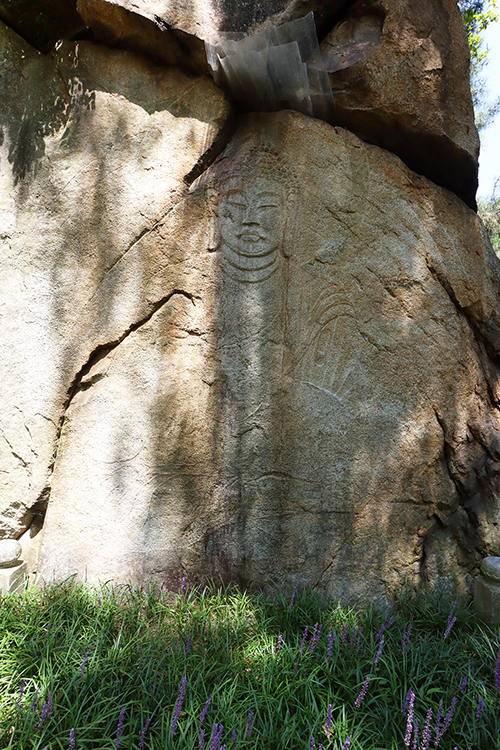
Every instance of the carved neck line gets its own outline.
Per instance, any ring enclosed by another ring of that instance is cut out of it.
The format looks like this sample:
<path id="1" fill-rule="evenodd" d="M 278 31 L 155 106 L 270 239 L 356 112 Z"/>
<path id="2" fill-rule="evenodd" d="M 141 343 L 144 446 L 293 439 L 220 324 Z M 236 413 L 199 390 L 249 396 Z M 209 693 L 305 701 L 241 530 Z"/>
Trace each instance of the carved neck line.
<path id="1" fill-rule="evenodd" d="M 221 265 L 224 272 L 229 276 L 237 281 L 249 283 L 257 283 L 265 280 L 275 273 L 280 264 L 279 250 L 276 248 L 266 255 L 262 256 L 248 256 L 240 254 L 231 249 L 226 243 L 220 249 Z"/>

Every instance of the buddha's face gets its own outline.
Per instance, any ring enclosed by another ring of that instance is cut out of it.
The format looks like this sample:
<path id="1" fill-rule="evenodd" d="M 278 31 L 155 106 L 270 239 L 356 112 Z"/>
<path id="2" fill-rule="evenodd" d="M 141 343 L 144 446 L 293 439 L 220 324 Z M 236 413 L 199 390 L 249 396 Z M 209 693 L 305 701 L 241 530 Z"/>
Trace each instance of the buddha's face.
<path id="1" fill-rule="evenodd" d="M 280 183 L 272 179 L 261 177 L 235 182 L 230 182 L 223 195 L 220 207 L 220 232 L 222 243 L 228 246 L 240 256 L 257 259 L 275 252 L 280 246 L 283 235 L 284 203 L 284 191 Z"/>

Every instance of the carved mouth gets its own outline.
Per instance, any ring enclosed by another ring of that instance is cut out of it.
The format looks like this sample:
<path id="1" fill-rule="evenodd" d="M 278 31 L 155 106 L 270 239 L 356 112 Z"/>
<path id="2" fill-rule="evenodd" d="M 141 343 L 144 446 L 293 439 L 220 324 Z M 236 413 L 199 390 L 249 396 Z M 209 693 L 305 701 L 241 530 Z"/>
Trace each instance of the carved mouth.
<path id="1" fill-rule="evenodd" d="M 252 231 L 244 231 L 237 235 L 238 239 L 246 241 L 255 242 L 265 239 L 260 233 Z"/>

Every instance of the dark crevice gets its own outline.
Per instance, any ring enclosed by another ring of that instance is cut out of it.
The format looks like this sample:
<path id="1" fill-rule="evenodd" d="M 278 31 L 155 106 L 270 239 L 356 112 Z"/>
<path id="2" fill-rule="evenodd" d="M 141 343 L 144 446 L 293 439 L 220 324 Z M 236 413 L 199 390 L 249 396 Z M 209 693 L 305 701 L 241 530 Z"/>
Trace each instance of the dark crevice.
<path id="1" fill-rule="evenodd" d="M 497 367 L 500 367 L 500 355 L 492 346 L 485 334 L 473 319 L 468 315 L 467 308 L 462 307 L 459 302 L 450 283 L 433 267 L 428 258 L 426 258 L 426 265 L 433 278 L 438 282 L 453 304 L 458 314 L 465 320 L 475 339 L 478 349 L 478 361 L 481 367 L 490 403 L 493 409 L 500 409 L 500 402 L 495 397 L 490 382 L 490 377 L 484 363 L 485 354 L 489 361 Z"/>
<path id="2" fill-rule="evenodd" d="M 189 173 L 184 178 L 185 185 L 189 187 L 197 179 L 214 163 L 232 139 L 236 129 L 237 118 L 233 107 L 231 107 L 230 113 L 211 146 L 203 153 Z"/>
<path id="3" fill-rule="evenodd" d="M 28 530 L 32 531 L 31 537 L 36 536 L 41 529 L 43 525 L 50 495 L 50 485 L 48 480 L 46 485 L 35 502 L 28 508 L 25 511 L 19 522 L 21 529 L 18 533 L 16 539 L 22 537 Z"/>
<path id="4" fill-rule="evenodd" d="M 446 428 L 443 420 L 435 409 L 434 411 L 436 419 L 441 429 L 443 437 L 443 464 L 447 473 L 454 485 L 459 499 L 459 503 L 462 504 L 466 501 L 466 499 L 463 487 L 457 478 L 452 472 L 451 469 L 453 449 L 447 440 L 446 433 Z"/>
<path id="5" fill-rule="evenodd" d="M 425 536 L 423 547 L 423 570 L 425 565 L 426 544 L 439 529 L 448 529 L 459 549 L 468 557 L 474 550 L 478 560 L 490 553 L 489 552 L 480 533 L 479 506 L 484 507 L 485 497 L 481 489 L 482 481 L 476 470 L 476 480 L 474 484 L 474 490 L 465 486 L 451 469 L 453 461 L 453 448 L 446 438 L 446 428 L 444 422 L 435 410 L 435 415 L 443 434 L 443 462 L 448 474 L 456 489 L 459 504 L 444 517 L 436 513 L 432 517 L 439 522 Z M 487 458 L 486 462 L 491 459 L 491 450 L 480 435 L 469 426 L 471 436 L 483 449 Z"/>
<path id="6" fill-rule="evenodd" d="M 194 306 L 195 303 L 195 297 L 189 293 L 182 290 L 174 290 L 150 306 L 150 309 L 146 315 L 138 321 L 130 326 L 120 337 L 108 343 L 100 345 L 92 352 L 87 362 L 82 367 L 75 377 L 68 391 L 68 396 L 65 402 L 63 409 L 64 414 L 58 430 L 57 440 L 59 440 L 64 420 L 64 416 L 72 400 L 76 393 L 87 388 L 87 383 L 82 383 L 83 380 L 93 367 L 121 344 L 127 337 L 149 321 L 157 311 L 171 300 L 175 296 L 182 296 L 190 300 Z"/>

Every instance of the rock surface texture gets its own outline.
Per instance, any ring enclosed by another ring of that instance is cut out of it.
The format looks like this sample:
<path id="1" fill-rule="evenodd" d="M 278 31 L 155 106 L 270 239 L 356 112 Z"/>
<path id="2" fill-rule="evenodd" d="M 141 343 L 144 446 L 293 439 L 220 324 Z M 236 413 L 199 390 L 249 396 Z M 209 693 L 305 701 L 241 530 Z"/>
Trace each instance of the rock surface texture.
<path id="1" fill-rule="evenodd" d="M 411 168 L 459 195 L 467 204 L 475 208 L 479 145 L 469 87 L 468 44 L 461 17 L 455 0 L 357 0 L 324 40 L 322 45 L 325 67 L 329 70 L 336 105 L 334 123 L 348 128 L 370 142 L 381 146 L 397 154 Z"/>
<path id="2" fill-rule="evenodd" d="M 2 457 L 0 534 L 15 536 L 29 525 L 36 509 L 44 506 L 48 491 L 48 472 L 56 448 L 59 425 L 72 383 L 95 349 L 123 336 L 125 331 L 151 312 L 150 301 L 143 291 L 143 268 L 129 269 L 131 276 L 120 273 L 131 246 L 173 207 L 187 188 L 184 180 L 195 170 L 200 159 L 214 146 L 230 115 L 222 93 L 205 78 L 188 76 L 177 68 L 161 69 L 132 54 L 100 47 L 87 42 L 62 44 L 50 57 L 38 53 L 7 27 L 0 27 L 0 89 L 3 93 L 0 114 L 0 279 L 2 300 L 1 315 L 1 449 Z"/>
<path id="3" fill-rule="evenodd" d="M 430 585 L 449 578 L 467 590 L 483 556 L 500 554 L 500 268 L 473 206 L 477 145 L 468 90 L 465 38 L 455 2 L 435 0 L 432 29 L 428 10 L 402 0 L 374 4 L 290 2 L 255 4 L 251 22 L 241 16 L 247 5 L 214 4 L 208 21 L 174 4 L 79 0 L 77 8 L 94 40 L 61 41 L 45 56 L 9 28 L 0 26 L 0 89 L 6 103 L 0 111 L 1 383 L 1 537 L 23 539 L 23 557 L 44 576 L 164 582 L 174 589 L 185 575 L 194 583 L 212 578 L 263 587 L 273 581 L 332 587 L 337 594 L 385 595 L 411 576 Z M 323 24 L 338 98 L 337 115 L 345 128 L 292 112 L 241 113 L 203 72 L 207 64 L 197 55 L 207 30 L 258 28 L 302 15 L 314 8 Z M 43 539 L 37 567 L 33 562 L 39 539 Z M 400 152 L 399 129 L 408 150 Z"/>

